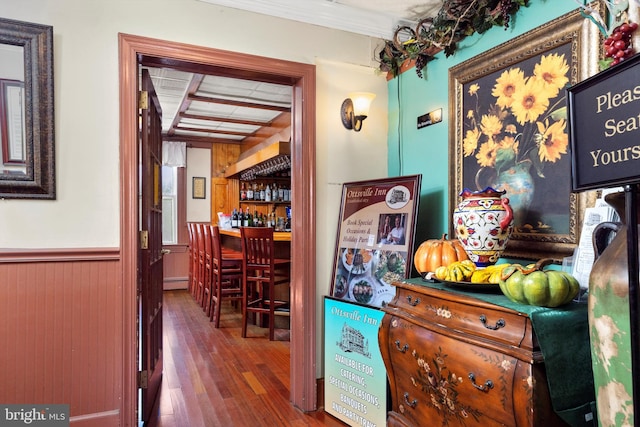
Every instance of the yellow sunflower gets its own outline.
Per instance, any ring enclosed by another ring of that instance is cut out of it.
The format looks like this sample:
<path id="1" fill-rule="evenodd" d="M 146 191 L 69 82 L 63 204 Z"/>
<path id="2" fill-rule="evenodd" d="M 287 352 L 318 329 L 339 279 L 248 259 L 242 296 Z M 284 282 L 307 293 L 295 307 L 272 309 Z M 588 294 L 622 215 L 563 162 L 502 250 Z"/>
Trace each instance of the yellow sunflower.
<path id="1" fill-rule="evenodd" d="M 523 125 L 527 122 L 533 122 L 548 109 L 549 101 L 548 91 L 545 90 L 545 85 L 543 81 L 535 79 L 528 79 L 524 86 L 516 90 L 513 97 L 513 102 L 511 106 L 512 111 L 517 121 Z"/>
<path id="2" fill-rule="evenodd" d="M 467 130 L 465 138 L 463 140 L 463 152 L 465 157 L 467 157 L 474 153 L 477 147 L 479 139 L 481 135 L 477 127 L 473 127 L 475 128 L 471 130 Z"/>
<path id="3" fill-rule="evenodd" d="M 565 132 L 565 119 L 560 120 L 555 122 L 550 126 L 547 127 L 548 122 L 543 123 L 539 122 L 537 123 L 540 136 L 538 140 L 538 154 L 541 161 L 548 161 L 554 163 L 561 158 L 561 155 L 567 153 L 568 140 L 568 136 Z"/>
<path id="4" fill-rule="evenodd" d="M 548 55 L 543 55 L 539 63 L 535 65 L 533 73 L 535 79 L 540 80 L 544 82 L 545 90 L 547 90 L 550 98 L 557 96 L 561 88 L 563 88 L 568 82 L 567 74 L 569 70 L 569 67 L 563 55 L 559 55 L 556 53 Z"/>
<path id="5" fill-rule="evenodd" d="M 477 163 L 482 167 L 495 167 L 496 153 L 498 148 L 498 144 L 491 140 L 481 144 L 481 145 L 477 154 L 476 155 Z"/>
<path id="6" fill-rule="evenodd" d="M 491 140 L 496 135 L 498 135 L 502 130 L 503 123 L 497 116 L 489 114 L 482 116 L 480 124 L 480 128 L 483 134 L 487 135 Z"/>
<path id="7" fill-rule="evenodd" d="M 496 83 L 493 88 L 492 94 L 496 99 L 496 104 L 503 108 L 507 108 L 511 106 L 513 102 L 513 96 L 518 88 L 524 85 L 525 81 L 524 72 L 518 68 L 512 68 L 503 72 L 500 77 L 496 79 Z"/>
<path id="8" fill-rule="evenodd" d="M 476 82 L 469 87 L 468 93 L 472 96 L 476 94 L 479 89 L 479 86 Z"/>

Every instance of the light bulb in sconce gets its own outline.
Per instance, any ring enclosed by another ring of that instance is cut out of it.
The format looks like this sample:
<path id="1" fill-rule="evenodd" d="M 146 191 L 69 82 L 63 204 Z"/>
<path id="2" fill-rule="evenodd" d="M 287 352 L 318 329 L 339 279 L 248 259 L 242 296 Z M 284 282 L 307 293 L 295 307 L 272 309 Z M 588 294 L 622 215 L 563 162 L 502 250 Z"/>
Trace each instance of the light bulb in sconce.
<path id="1" fill-rule="evenodd" d="M 362 127 L 362 123 L 368 116 L 371 103 L 376 95 L 372 93 L 362 92 L 354 92 L 349 94 L 348 98 L 344 100 L 341 109 L 341 117 L 343 125 L 349 130 L 360 131 Z"/>
<path id="2" fill-rule="evenodd" d="M 438 123 L 442 121 L 442 108 L 440 108 L 430 112 L 429 115 L 432 123 Z"/>

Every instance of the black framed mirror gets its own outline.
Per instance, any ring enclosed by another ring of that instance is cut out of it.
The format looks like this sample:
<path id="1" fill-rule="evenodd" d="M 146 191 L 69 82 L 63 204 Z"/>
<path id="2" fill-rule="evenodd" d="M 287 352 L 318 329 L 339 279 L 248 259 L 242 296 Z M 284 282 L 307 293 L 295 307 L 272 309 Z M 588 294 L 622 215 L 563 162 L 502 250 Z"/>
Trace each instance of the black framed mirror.
<path id="1" fill-rule="evenodd" d="M 0 199 L 55 199 L 54 105 L 53 86 L 53 27 L 49 26 L 0 18 L 0 195 Z"/>

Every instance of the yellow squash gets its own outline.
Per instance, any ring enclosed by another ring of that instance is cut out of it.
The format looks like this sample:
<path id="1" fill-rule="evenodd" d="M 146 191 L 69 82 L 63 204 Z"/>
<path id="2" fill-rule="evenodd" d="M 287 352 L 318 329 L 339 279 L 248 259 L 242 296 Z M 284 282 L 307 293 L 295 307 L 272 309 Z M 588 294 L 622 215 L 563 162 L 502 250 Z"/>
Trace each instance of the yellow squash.
<path id="1" fill-rule="evenodd" d="M 471 279 L 472 275 L 476 268 L 475 264 L 471 260 L 455 261 L 447 266 L 440 266 L 434 271 L 436 279 L 457 282 L 469 281 Z"/>

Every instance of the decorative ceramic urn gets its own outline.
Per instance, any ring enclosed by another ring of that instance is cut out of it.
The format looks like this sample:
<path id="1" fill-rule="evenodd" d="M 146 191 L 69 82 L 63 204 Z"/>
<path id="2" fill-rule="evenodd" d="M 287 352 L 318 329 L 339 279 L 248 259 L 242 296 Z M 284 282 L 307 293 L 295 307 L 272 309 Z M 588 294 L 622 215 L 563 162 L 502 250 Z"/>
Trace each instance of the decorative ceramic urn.
<path id="1" fill-rule="evenodd" d="M 504 250 L 513 229 L 513 211 L 509 204 L 509 199 L 502 197 L 507 191 L 498 191 L 489 186 L 483 190 L 473 192 L 465 188 L 460 194 L 461 199 L 453 215 L 453 219 L 456 236 L 461 243 L 471 260 L 480 268 L 486 267 L 496 263 Z"/>

